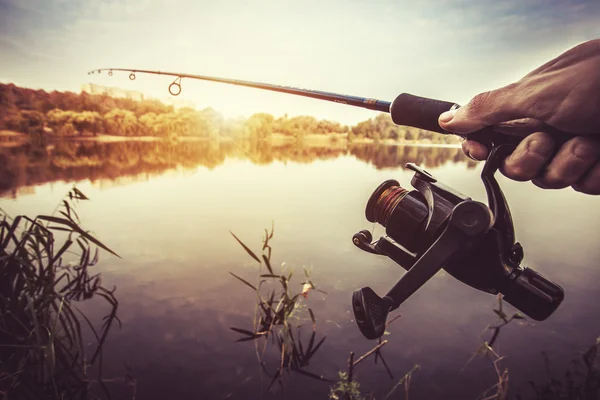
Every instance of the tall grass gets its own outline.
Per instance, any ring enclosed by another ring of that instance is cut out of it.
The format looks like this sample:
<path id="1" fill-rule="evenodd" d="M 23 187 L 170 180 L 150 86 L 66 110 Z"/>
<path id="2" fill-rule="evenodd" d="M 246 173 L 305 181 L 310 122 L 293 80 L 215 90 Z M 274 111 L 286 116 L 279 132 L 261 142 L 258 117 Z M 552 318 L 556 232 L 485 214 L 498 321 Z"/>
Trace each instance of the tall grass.
<path id="1" fill-rule="evenodd" d="M 329 395 L 329 399 L 359 400 L 366 399 L 360 390 L 360 384 L 356 379 L 354 371 L 357 366 L 371 356 L 375 355 L 375 365 L 379 358 L 392 380 L 393 375 L 383 357 L 381 350 L 389 341 L 380 339 L 377 345 L 356 359 L 351 351 L 346 371 L 338 371 L 338 378 L 329 378 L 313 373 L 307 369 L 311 360 L 324 343 L 325 337 L 317 341 L 317 319 L 313 310 L 305 304 L 309 292 L 313 290 L 328 294 L 316 287 L 310 277 L 310 272 L 304 267 L 304 275 L 299 282 L 293 282 L 294 271 L 286 268 L 284 263 L 279 267 L 275 267 L 272 262 L 272 248 L 270 244 L 274 231 L 273 225 L 270 232 L 266 228 L 263 240 L 262 253 L 260 257 L 235 235 L 230 233 L 251 258 L 258 263 L 256 283 L 252 283 L 236 274 L 229 273 L 253 292 L 256 300 L 251 330 L 234 327 L 229 328 L 242 335 L 238 342 L 255 340 L 257 359 L 265 374 L 271 378 L 267 391 L 272 390 L 276 382 L 284 389 L 284 374 L 294 372 L 331 384 Z M 420 367 L 416 366 L 403 376 L 383 399 L 388 399 L 400 385 L 404 385 L 405 396 L 408 400 L 408 390 L 412 374 Z M 275 344 L 278 356 L 276 365 L 269 368 L 265 355 L 268 343 Z M 308 340 L 302 336 L 302 327 L 310 326 Z M 399 316 L 388 322 L 389 327 Z M 374 400 L 373 393 L 368 398 Z M 294 287 L 302 288 L 295 291 Z"/>
<path id="2" fill-rule="evenodd" d="M 268 390 L 277 382 L 283 388 L 283 380 L 284 372 L 296 372 L 323 381 L 331 381 L 307 370 L 312 358 L 321 347 L 326 338 L 317 339 L 316 319 L 313 310 L 305 305 L 302 300 L 306 298 L 310 290 L 317 290 L 326 293 L 316 288 L 311 280 L 309 271 L 304 268 L 304 279 L 300 282 L 293 282 L 294 270 L 286 268 L 284 263 L 279 267 L 274 267 L 271 262 L 272 248 L 269 243 L 274 233 L 274 225 L 270 232 L 265 228 L 261 257 L 259 257 L 232 232 L 232 236 L 258 264 L 256 280 L 255 284 L 231 272 L 229 273 L 254 292 L 256 302 L 252 326 L 252 331 L 231 326 L 232 330 L 244 336 L 237 341 L 244 341 L 262 339 L 262 346 L 256 341 L 256 352 L 258 360 L 264 371 L 271 379 Z M 265 358 L 265 354 L 269 340 L 276 345 L 279 356 L 277 364 L 270 370 Z M 310 331 L 308 340 L 301 336 L 305 325 L 310 325 Z M 301 290 L 293 289 L 301 285 Z"/>
<path id="3" fill-rule="evenodd" d="M 551 371 L 550 361 L 546 353 L 542 352 L 545 370 L 548 376 L 548 381 L 542 384 L 528 381 L 533 392 L 524 398 L 528 399 L 545 400 L 594 400 L 600 399 L 600 337 L 583 355 L 581 360 L 572 360 L 564 375 L 563 379 L 557 379 Z M 510 316 L 503 309 L 502 295 L 498 295 L 498 307 L 493 310 L 499 319 L 496 323 L 488 325 L 481 334 L 482 344 L 468 361 L 461 373 L 475 357 L 479 356 L 488 358 L 492 364 L 496 375 L 497 382 L 482 393 L 476 400 L 505 400 L 509 399 L 510 376 L 508 368 L 501 365 L 505 358 L 493 348 L 499 337 L 502 328 L 511 323 L 530 324 L 524 316 L 517 312 Z M 489 339 L 483 340 L 485 332 L 491 332 Z M 522 395 L 517 393 L 515 398 L 522 399 Z"/>
<path id="4" fill-rule="evenodd" d="M 108 289 L 102 285 L 99 274 L 92 273 L 92 268 L 99 262 L 99 249 L 118 255 L 81 227 L 76 209 L 79 202 L 89 200 L 78 188 L 72 188 L 52 215 L 42 215 L 32 218 L 23 215 L 12 218 L 0 209 L 0 395 L 7 399 L 91 399 L 90 385 L 95 382 L 100 383 L 106 397 L 110 397 L 101 380 L 102 348 L 113 325 L 120 322 L 117 316 L 118 302 L 114 295 L 114 289 Z M 77 306 L 81 302 L 99 299 L 109 306 L 108 314 L 103 318 L 99 329 Z M 88 327 L 96 343 L 84 342 L 84 331 Z M 96 380 L 89 375 L 93 366 L 99 370 Z"/>

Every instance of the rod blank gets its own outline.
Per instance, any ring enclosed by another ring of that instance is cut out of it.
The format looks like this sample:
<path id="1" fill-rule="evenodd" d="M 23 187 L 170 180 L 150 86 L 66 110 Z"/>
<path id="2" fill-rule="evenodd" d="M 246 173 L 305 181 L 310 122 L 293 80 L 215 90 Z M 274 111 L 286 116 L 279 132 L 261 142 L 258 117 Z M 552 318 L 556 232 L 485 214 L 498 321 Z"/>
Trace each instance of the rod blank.
<path id="1" fill-rule="evenodd" d="M 179 82 L 179 86 L 182 78 L 188 78 L 200 80 L 224 83 L 234 85 L 254 88 L 295 95 L 318 99 L 359 107 L 377 111 L 389 113 L 390 111 L 391 102 L 357 96 L 353 96 L 308 89 L 303 89 L 287 86 L 283 86 L 265 83 L 200 75 L 181 73 L 131 69 L 121 68 L 102 68 L 88 72 L 88 74 L 100 73 L 102 71 L 109 71 L 109 75 L 114 71 L 119 71 L 130 72 L 130 79 L 135 79 L 135 73 L 144 73 L 158 75 L 175 76 Z M 180 90 L 175 94 L 170 90 L 171 95 L 177 95 L 182 91 Z"/>

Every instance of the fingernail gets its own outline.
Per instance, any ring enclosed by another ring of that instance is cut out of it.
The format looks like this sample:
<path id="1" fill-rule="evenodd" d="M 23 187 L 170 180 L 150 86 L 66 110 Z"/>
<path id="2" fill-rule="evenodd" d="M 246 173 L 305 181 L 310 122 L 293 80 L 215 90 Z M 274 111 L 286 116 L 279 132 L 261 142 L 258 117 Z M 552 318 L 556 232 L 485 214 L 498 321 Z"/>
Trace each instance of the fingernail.
<path id="1" fill-rule="evenodd" d="M 470 151 L 467 150 L 465 153 L 467 157 L 475 161 L 479 161 L 473 157 L 470 152 Z"/>
<path id="2" fill-rule="evenodd" d="M 439 120 L 440 122 L 447 123 L 451 121 L 454 117 L 457 111 L 457 109 L 453 109 L 455 110 L 450 110 L 445 112 L 440 115 Z"/>

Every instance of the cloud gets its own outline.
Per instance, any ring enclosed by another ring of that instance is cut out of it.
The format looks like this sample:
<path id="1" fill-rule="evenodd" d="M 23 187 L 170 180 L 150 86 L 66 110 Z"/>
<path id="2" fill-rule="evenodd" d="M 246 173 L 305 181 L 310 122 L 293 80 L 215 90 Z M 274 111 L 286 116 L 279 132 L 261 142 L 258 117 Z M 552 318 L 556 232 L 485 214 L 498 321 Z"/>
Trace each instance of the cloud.
<path id="1" fill-rule="evenodd" d="M 365 2 L 348 0 L 272 1 L 262 0 L 250 3 L 233 0 L 168 2 L 164 0 L 96 1 L 34 0 L 0 0 L 0 48 L 3 58 L 11 61 L 3 66 L 3 74 L 26 84 L 49 88 L 68 87 L 76 91 L 89 69 L 119 66 L 187 72 L 269 82 L 388 99 L 392 99 L 402 91 L 454 101 L 465 101 L 478 92 L 508 83 L 575 44 L 600 35 L 600 2 L 545 0 L 423 0 L 419 1 L 393 0 Z M 202 91 L 202 101 L 209 100 L 224 107 L 233 107 L 231 100 L 219 93 L 228 93 L 249 103 L 261 96 L 252 90 L 227 92 L 221 85 L 187 84 Z M 348 108 L 327 106 L 317 101 L 292 103 L 288 105 L 297 104 L 299 112 L 349 114 Z M 164 80 L 147 78 L 134 83 L 164 93 Z M 280 107 L 282 97 L 273 97 L 262 101 Z M 241 100 L 235 104 L 243 109 Z"/>

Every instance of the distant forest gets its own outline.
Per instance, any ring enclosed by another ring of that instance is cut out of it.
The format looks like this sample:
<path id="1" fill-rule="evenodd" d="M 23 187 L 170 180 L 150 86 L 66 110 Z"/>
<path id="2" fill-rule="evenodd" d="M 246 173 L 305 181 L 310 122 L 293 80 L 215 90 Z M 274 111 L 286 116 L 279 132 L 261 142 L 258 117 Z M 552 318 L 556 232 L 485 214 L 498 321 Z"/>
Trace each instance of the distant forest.
<path id="1" fill-rule="evenodd" d="M 145 100 L 139 101 L 123 98 L 115 98 L 104 95 L 91 95 L 85 92 L 79 93 L 36 90 L 19 87 L 13 84 L 0 84 L 0 130 L 8 130 L 33 135 L 50 135 L 57 137 L 93 136 L 103 134 L 122 136 L 152 136 L 170 138 L 182 136 L 190 136 L 213 139 L 223 136 L 239 139 L 269 139 L 274 133 L 298 139 L 310 135 L 328 135 L 336 139 L 345 136 L 350 141 L 369 139 L 376 141 L 388 139 L 401 142 L 458 143 L 458 138 L 451 135 L 442 135 L 428 131 L 395 125 L 388 114 L 382 113 L 375 117 L 352 126 L 343 125 L 337 122 L 322 120 L 309 116 L 284 117 L 276 118 L 266 113 L 258 113 L 247 118 L 227 119 L 215 110 L 208 108 L 199 111 L 191 108 L 176 108 L 164 104 L 157 100 Z"/>

